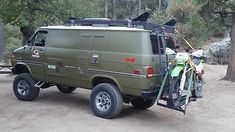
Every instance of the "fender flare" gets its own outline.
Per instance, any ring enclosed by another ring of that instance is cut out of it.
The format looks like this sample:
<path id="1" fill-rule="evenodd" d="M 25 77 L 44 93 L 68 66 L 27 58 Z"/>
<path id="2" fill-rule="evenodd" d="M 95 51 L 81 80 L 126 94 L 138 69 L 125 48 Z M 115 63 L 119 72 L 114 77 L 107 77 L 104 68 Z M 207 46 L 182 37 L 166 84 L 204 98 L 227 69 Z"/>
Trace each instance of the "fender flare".
<path id="1" fill-rule="evenodd" d="M 12 71 L 14 74 L 18 74 L 16 70 L 15 72 L 16 69 L 15 68 L 20 65 L 25 66 L 28 70 L 31 75 L 32 75 L 32 73 L 30 67 L 25 63 L 21 62 L 17 62 L 13 67 Z"/>

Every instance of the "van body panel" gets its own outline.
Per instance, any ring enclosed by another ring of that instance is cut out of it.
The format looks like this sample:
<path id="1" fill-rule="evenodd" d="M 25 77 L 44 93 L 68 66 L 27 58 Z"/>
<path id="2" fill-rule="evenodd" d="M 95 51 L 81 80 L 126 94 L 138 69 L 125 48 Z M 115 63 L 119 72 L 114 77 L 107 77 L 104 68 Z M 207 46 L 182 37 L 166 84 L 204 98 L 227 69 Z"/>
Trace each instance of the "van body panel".
<path id="1" fill-rule="evenodd" d="M 42 60 L 37 62 L 43 63 L 43 68 L 38 68 L 37 66 L 27 63 L 32 72 L 32 76 L 38 80 L 42 80 L 54 84 L 59 84 L 76 87 L 80 87 L 88 89 L 93 89 L 93 79 L 97 77 L 107 78 L 113 80 L 119 88 L 123 95 L 141 96 L 141 94 L 144 90 L 155 89 L 159 88 L 161 83 L 161 78 L 164 71 L 160 70 L 167 67 L 160 67 L 160 61 L 165 60 L 166 63 L 168 58 L 165 54 L 159 55 L 153 53 L 150 37 L 150 31 L 142 29 L 133 28 L 115 27 L 110 28 L 85 26 L 74 26 L 67 27 L 56 26 L 52 27 L 42 27 L 38 29 L 48 31 L 46 45 L 43 49 L 43 53 Z M 153 68 L 153 76 L 149 77 L 147 75 L 147 68 Z M 26 60 L 30 60 L 32 56 L 21 55 Z M 25 52 L 29 52 L 27 49 Z"/>

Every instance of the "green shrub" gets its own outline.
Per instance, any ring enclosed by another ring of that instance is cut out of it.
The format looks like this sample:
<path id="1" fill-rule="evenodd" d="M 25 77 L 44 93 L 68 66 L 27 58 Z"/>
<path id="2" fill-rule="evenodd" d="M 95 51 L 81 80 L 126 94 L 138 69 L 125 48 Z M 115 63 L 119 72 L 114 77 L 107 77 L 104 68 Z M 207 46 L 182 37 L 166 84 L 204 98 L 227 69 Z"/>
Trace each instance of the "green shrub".
<path id="1" fill-rule="evenodd" d="M 156 12 L 155 10 L 151 16 L 150 20 L 148 21 L 160 24 L 162 24 L 168 21 L 169 19 L 168 15 L 163 11 L 156 10 Z"/>
<path id="2" fill-rule="evenodd" d="M 189 0 L 185 1 L 179 0 L 173 0 L 175 1 L 170 1 L 170 4 L 167 10 L 167 14 L 175 18 L 178 22 L 176 26 L 177 29 L 184 38 L 195 48 L 200 48 L 203 44 L 213 33 L 214 32 L 209 29 L 208 25 L 202 17 L 198 14 L 198 10 L 199 8 L 195 2 L 194 4 L 194 0 Z M 183 39 L 179 36 L 177 36 L 178 40 L 178 43 L 184 47 L 188 47 L 188 46 Z"/>

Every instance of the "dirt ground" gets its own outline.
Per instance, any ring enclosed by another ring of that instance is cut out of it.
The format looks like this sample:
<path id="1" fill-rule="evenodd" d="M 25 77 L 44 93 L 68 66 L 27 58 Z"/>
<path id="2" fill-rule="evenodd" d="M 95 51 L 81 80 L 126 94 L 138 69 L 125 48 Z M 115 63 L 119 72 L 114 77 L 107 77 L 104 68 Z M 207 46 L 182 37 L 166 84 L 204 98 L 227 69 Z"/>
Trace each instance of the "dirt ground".
<path id="1" fill-rule="evenodd" d="M 103 119 L 96 117 L 93 115 L 89 105 L 89 97 L 90 91 L 78 89 L 72 94 L 68 95 L 60 93 L 55 87 L 48 89 L 41 90 L 39 97 L 35 101 L 29 102 L 25 102 L 17 100 L 12 91 L 12 86 L 13 76 L 5 75 L 0 75 L 0 131 L 9 132 L 15 131 L 18 132 L 63 132 L 71 131 L 90 132 L 155 132 L 153 131 L 162 132 L 170 132 L 174 131 L 179 132 L 235 132 L 235 83 L 231 83 L 226 81 L 220 80 L 225 74 L 227 66 L 216 66 L 206 65 L 205 70 L 205 79 L 206 83 L 204 87 L 204 94 L 203 98 L 189 104 L 188 110 L 186 115 L 183 115 L 182 113 L 167 109 L 156 105 L 147 110 L 142 111 L 140 110 L 135 110 L 129 105 L 125 105 L 119 117 L 111 120 Z"/>

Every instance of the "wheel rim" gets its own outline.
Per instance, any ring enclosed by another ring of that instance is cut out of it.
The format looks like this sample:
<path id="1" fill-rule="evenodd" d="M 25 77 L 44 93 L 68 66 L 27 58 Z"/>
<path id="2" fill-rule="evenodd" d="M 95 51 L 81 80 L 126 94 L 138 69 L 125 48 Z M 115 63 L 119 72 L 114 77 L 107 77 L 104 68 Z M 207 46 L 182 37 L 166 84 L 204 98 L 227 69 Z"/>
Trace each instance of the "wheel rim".
<path id="1" fill-rule="evenodd" d="M 95 100 L 95 104 L 98 109 L 99 110 L 103 112 L 108 111 L 110 109 L 111 105 L 111 99 L 110 95 L 105 92 L 100 92 L 96 95 Z"/>
<path id="2" fill-rule="evenodd" d="M 20 80 L 17 85 L 17 90 L 20 95 L 25 96 L 29 93 L 30 89 L 29 84 L 24 80 Z"/>

